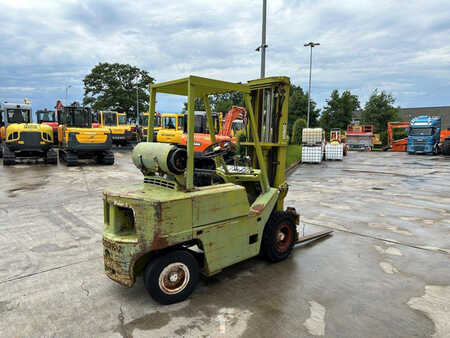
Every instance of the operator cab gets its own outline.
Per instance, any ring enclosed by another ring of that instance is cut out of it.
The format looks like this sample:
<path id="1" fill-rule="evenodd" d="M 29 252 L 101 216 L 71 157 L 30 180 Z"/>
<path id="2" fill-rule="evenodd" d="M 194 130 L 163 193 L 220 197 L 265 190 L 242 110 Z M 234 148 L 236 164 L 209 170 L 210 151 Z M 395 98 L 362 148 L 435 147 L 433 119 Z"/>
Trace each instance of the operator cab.
<path id="1" fill-rule="evenodd" d="M 11 107 L 7 107 L 6 110 L 6 118 L 7 124 L 11 124 L 16 123 L 20 124 L 23 123 L 31 123 L 31 110 L 32 109 L 28 108 L 21 107 L 21 105 L 17 105 L 17 106 L 13 108 Z"/>
<path id="2" fill-rule="evenodd" d="M 162 128 L 167 129 L 178 130 L 183 129 L 184 122 L 184 118 L 180 116 L 179 117 L 171 116 L 163 116 L 162 119 Z"/>
<path id="3" fill-rule="evenodd" d="M 56 115 L 55 111 L 50 111 L 45 108 L 44 110 L 38 110 L 36 113 L 37 117 L 37 121 L 38 123 L 45 122 L 57 122 Z"/>
<path id="4" fill-rule="evenodd" d="M 90 113 L 90 109 L 85 107 L 81 107 L 78 102 L 74 102 L 69 106 L 64 106 L 62 113 L 62 123 L 69 127 L 86 128 L 92 128 L 92 114 Z"/>
<path id="5" fill-rule="evenodd" d="M 194 133 L 204 134 L 208 134 L 210 133 L 207 122 L 206 113 L 205 111 L 195 111 L 194 114 Z M 214 134 L 218 133 L 220 129 L 220 123 L 219 114 L 215 112 L 212 112 L 212 117 L 214 129 Z M 187 124 L 185 124 L 184 127 L 184 133 L 187 133 Z M 188 115 L 187 111 L 184 115 L 184 119 L 187 120 L 187 113 Z"/>
<path id="6" fill-rule="evenodd" d="M 103 125 L 106 126 L 117 126 L 117 112 L 111 111 L 104 111 L 102 112 L 103 116 Z"/>

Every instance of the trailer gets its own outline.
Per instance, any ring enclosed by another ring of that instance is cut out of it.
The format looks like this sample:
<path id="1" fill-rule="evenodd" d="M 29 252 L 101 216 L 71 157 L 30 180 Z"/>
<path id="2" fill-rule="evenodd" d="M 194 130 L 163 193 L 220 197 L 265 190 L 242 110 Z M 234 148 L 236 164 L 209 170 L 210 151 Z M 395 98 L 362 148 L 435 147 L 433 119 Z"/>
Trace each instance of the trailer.
<path id="1" fill-rule="evenodd" d="M 374 145 L 373 143 L 374 139 L 374 130 L 373 125 L 348 125 L 346 133 L 346 141 L 348 150 L 359 151 L 371 151 Z"/>

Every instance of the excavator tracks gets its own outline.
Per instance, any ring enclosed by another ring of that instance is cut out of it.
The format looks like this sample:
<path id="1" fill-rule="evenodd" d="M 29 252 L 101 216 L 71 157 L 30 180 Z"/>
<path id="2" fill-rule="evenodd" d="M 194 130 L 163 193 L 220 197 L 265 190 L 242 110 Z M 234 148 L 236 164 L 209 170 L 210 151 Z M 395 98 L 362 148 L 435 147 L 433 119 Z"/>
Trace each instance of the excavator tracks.
<path id="1" fill-rule="evenodd" d="M 4 166 L 15 165 L 16 163 L 16 158 L 15 153 L 10 151 L 8 147 L 5 145 L 3 145 L 3 164 Z"/>
<path id="2" fill-rule="evenodd" d="M 61 161 L 65 162 L 67 166 L 76 166 L 78 163 L 78 157 L 76 153 L 71 151 L 65 151 L 61 150 L 59 151 L 60 159 Z"/>
<path id="3" fill-rule="evenodd" d="M 49 149 L 45 155 L 45 156 L 44 160 L 46 164 L 51 164 L 56 165 L 58 160 L 56 151 L 53 149 Z"/>
<path id="4" fill-rule="evenodd" d="M 114 163 L 114 155 L 112 151 L 110 150 L 109 150 L 102 152 L 97 158 L 97 163 L 98 163 L 106 165 L 113 165 Z"/>

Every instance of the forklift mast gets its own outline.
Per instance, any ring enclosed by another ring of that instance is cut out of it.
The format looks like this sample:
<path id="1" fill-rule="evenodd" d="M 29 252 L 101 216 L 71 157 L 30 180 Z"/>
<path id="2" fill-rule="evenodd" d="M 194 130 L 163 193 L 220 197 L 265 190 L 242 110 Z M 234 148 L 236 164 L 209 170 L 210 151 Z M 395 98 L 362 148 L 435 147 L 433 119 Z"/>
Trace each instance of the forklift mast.
<path id="1" fill-rule="evenodd" d="M 286 155 L 288 143 L 287 125 L 288 119 L 288 108 L 290 81 L 288 77 L 270 77 L 247 82 L 250 88 L 251 104 L 254 112 L 256 124 L 257 134 L 259 137 L 264 160 L 262 162 L 268 178 L 269 185 L 280 190 L 280 195 L 277 206 L 277 210 L 283 210 L 283 202 L 288 190 L 288 186 L 285 181 L 286 159 Z M 250 136 L 246 142 L 241 143 L 245 146 L 255 146 L 254 138 L 248 133 L 246 134 Z M 253 168 L 262 168 L 254 159 L 253 161 Z"/>

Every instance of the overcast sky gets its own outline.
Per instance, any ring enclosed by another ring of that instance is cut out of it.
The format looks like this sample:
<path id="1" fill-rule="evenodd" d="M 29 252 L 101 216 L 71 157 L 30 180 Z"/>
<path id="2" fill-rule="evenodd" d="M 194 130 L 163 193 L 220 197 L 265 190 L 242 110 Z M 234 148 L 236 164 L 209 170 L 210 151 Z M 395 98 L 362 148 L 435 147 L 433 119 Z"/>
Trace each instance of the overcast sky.
<path id="1" fill-rule="evenodd" d="M 158 82 L 184 77 L 191 74 L 233 81 L 245 81 L 259 77 L 260 54 L 254 50 L 261 43 L 261 0 L 161 0 L 133 1 L 69 0 L 65 1 L 47 0 L 0 0 L 0 100 L 23 102 L 24 96 L 31 99 L 34 110 L 45 107 L 52 108 L 58 98 L 64 99 L 66 86 L 70 84 L 69 100 L 81 100 L 83 94 L 82 79 L 99 62 L 128 63 L 147 70 Z M 321 42 L 313 51 L 313 79 L 312 98 L 322 107 L 333 89 L 350 90 L 359 96 L 363 105 L 375 87 L 391 92 L 402 107 L 450 105 L 450 1 L 417 0 L 411 1 L 356 0 L 322 1 L 268 0 L 267 44 L 266 75 L 288 75 L 293 83 L 307 88 L 309 65 L 309 50 L 302 45 L 308 41 Z M 160 98 L 157 109 L 163 111 L 180 111 L 183 100 Z"/>

